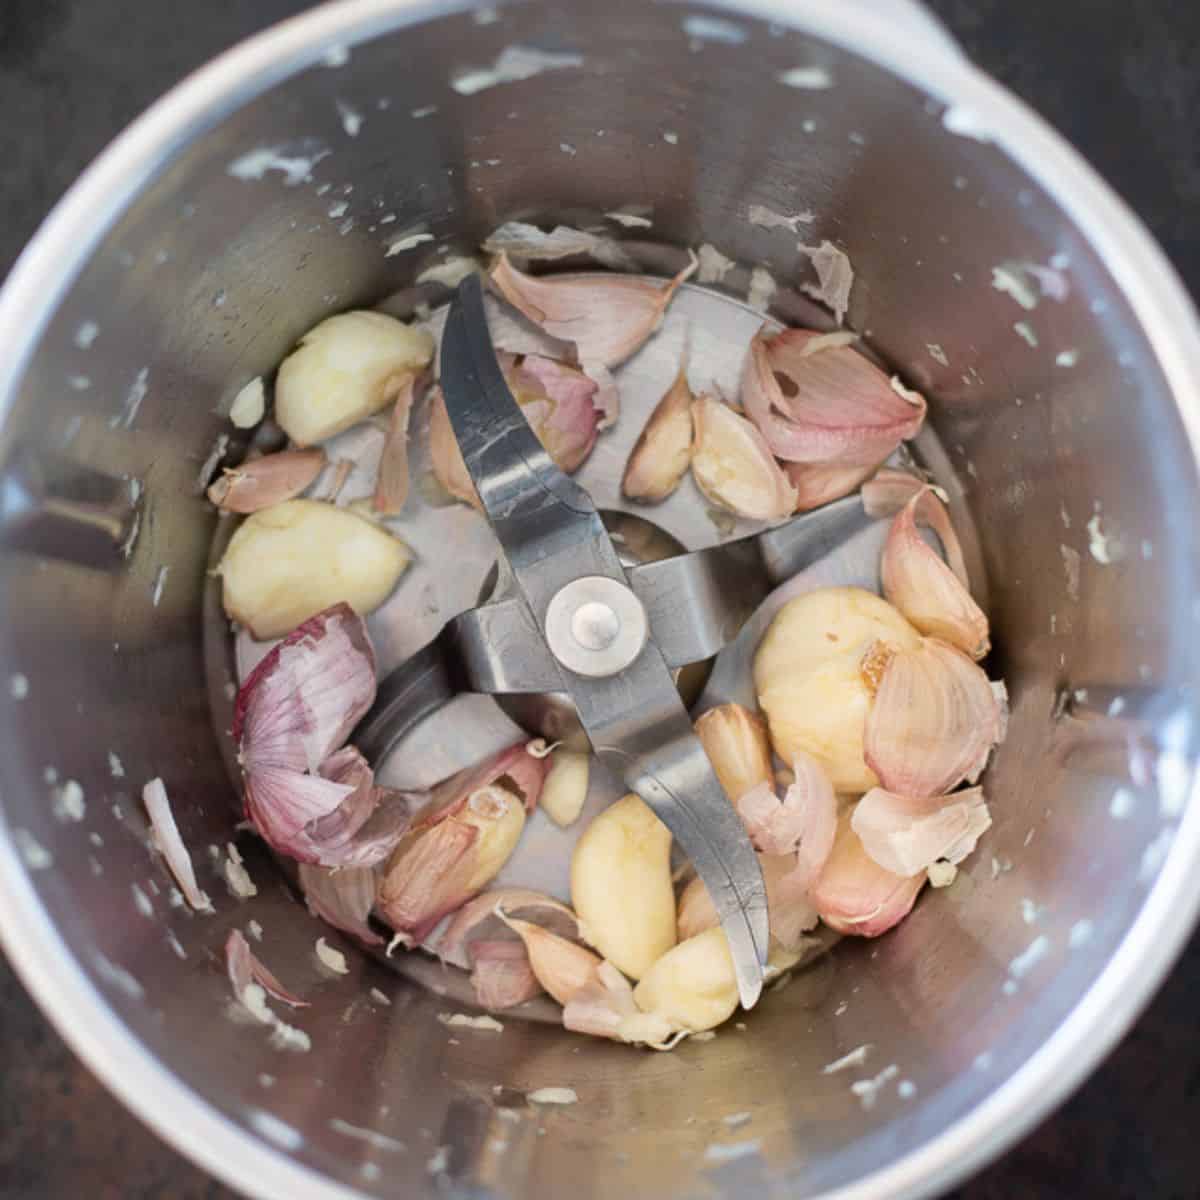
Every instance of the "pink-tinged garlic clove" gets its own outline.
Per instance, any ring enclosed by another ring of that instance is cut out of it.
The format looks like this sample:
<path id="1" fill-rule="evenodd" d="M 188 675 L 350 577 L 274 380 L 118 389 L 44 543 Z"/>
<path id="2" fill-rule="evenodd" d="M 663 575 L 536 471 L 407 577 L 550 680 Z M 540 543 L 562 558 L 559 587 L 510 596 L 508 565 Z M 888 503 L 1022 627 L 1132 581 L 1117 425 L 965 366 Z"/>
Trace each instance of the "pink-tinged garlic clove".
<path id="1" fill-rule="evenodd" d="M 508 924 L 521 938 L 532 970 L 540 985 L 561 1005 L 565 1006 L 592 978 L 601 961 L 597 955 L 573 942 L 532 923 L 512 918 L 505 918 Z"/>
<path id="2" fill-rule="evenodd" d="M 261 987 L 274 998 L 293 1007 L 309 1007 L 309 1002 L 302 1000 L 283 986 L 273 974 L 252 952 L 243 934 L 235 929 L 229 933 L 225 946 L 225 954 L 227 971 L 235 996 L 244 1003 L 248 987 L 255 984 Z"/>
<path id="3" fill-rule="evenodd" d="M 617 275 L 584 279 L 532 277 L 516 269 L 502 252 L 489 273 L 493 285 L 508 302 L 549 335 L 575 344 L 581 363 L 596 363 L 612 368 L 633 354 L 654 333 L 678 287 L 694 273 L 698 264 L 695 259 L 669 282 Z"/>
<path id="4" fill-rule="evenodd" d="M 784 472 L 797 494 L 795 512 L 807 512 L 850 494 L 875 472 L 873 466 L 831 466 L 803 463 L 784 463 Z"/>
<path id="5" fill-rule="evenodd" d="M 861 497 L 864 510 L 867 516 L 877 519 L 896 516 L 906 504 L 924 488 L 931 485 L 925 479 L 911 471 L 888 467 L 882 467 L 861 486 Z M 935 492 L 945 501 L 945 494 L 941 489 L 935 488 Z"/>
<path id="6" fill-rule="evenodd" d="M 297 496 L 317 478 L 326 463 L 325 453 L 319 449 L 283 451 L 247 461 L 234 468 L 226 468 L 223 473 L 207 490 L 208 498 L 219 510 L 242 514 L 250 514 L 284 502 Z"/>
<path id="7" fill-rule="evenodd" d="M 465 969 L 472 965 L 471 948 L 477 940 L 498 940 L 507 935 L 516 943 L 521 939 L 509 928 L 502 913 L 508 915 L 523 914 L 539 926 L 562 936 L 573 937 L 578 936 L 578 922 L 570 908 L 545 894 L 528 889 L 503 887 L 483 892 L 458 909 L 450 921 L 427 948 L 444 962 Z"/>
<path id="8" fill-rule="evenodd" d="M 430 334 L 378 312 L 351 311 L 327 318 L 303 336 L 297 349 L 281 363 L 275 383 L 275 419 L 294 442 L 303 447 L 322 442 L 388 406 L 431 361 L 435 342 Z"/>
<path id="9" fill-rule="evenodd" d="M 825 923 L 842 934 L 870 937 L 878 936 L 894 927 L 909 913 L 925 880 L 924 872 L 907 878 L 889 873 L 869 856 L 851 825 L 851 818 L 847 813 L 840 821 L 833 849 L 810 892 L 812 903 Z"/>
<path id="10" fill-rule="evenodd" d="M 980 837 L 993 824 L 981 787 L 973 787 L 949 795 L 924 798 L 901 796 L 881 788 L 871 789 L 855 806 L 850 823 L 869 856 L 884 869 L 898 876 L 913 876 L 926 871 L 941 859 L 955 866 L 974 850 Z"/>
<path id="11" fill-rule="evenodd" d="M 946 509 L 931 487 L 923 487 L 907 502 L 893 520 L 882 555 L 881 574 L 884 594 L 920 632 L 953 645 L 976 660 L 985 656 L 990 647 L 988 618 L 971 595 L 960 545 Z M 921 537 L 918 523 L 934 529 L 946 553 L 946 562 Z"/>
<path id="12" fill-rule="evenodd" d="M 757 520 L 774 520 L 791 514 L 796 505 L 796 493 L 756 427 L 748 420 L 710 396 L 702 396 L 691 406 L 695 438 L 691 463 L 692 475 L 703 494 L 714 503 L 742 517 Z"/>
<path id="13" fill-rule="evenodd" d="M 747 414 L 760 429 L 771 451 L 784 461 L 825 467 L 872 468 L 883 462 L 902 441 L 914 436 L 925 420 L 925 400 L 915 393 L 901 394 L 894 389 L 886 375 L 848 345 L 840 335 L 821 335 L 808 330 L 790 329 L 772 336 L 763 330 L 753 339 L 742 377 L 741 398 Z M 835 498 L 828 476 L 825 481 L 826 499 Z M 845 495 L 856 486 L 847 473 Z"/>
<path id="14" fill-rule="evenodd" d="M 532 968 L 524 947 L 519 941 L 503 940 L 479 940 L 472 945 L 472 970 L 470 978 L 478 1004 L 488 1011 L 503 1011 L 525 1002 L 540 994 L 543 989 Z"/>
<path id="15" fill-rule="evenodd" d="M 765 722 L 759 717 L 738 703 L 728 703 L 708 710 L 696 720 L 695 730 L 723 789 L 732 804 L 760 784 L 773 784 L 774 776 Z"/>
<path id="16" fill-rule="evenodd" d="M 299 883 L 310 913 L 333 927 L 353 936 L 368 945 L 382 945 L 385 940 L 371 929 L 368 919 L 374 905 L 379 882 L 378 872 L 372 867 L 333 869 L 302 863 L 299 867 Z"/>
<path id="17" fill-rule="evenodd" d="M 1007 709 L 1002 695 L 979 666 L 957 648 L 928 637 L 916 648 L 899 651 L 891 657 L 884 669 L 865 724 L 864 749 L 866 761 L 885 789 L 906 796 L 943 796 L 964 780 L 974 782 L 982 771 L 993 746 L 1004 737 Z"/>
<path id="18" fill-rule="evenodd" d="M 691 409 L 694 398 L 688 384 L 685 371 L 681 369 L 671 387 L 660 400 L 643 429 L 628 459 L 622 481 L 622 492 L 627 498 L 647 503 L 659 503 L 675 492 L 692 461 L 693 425 Z"/>
<path id="19" fill-rule="evenodd" d="M 415 377 L 410 377 L 399 387 L 381 454 L 376 485 L 372 498 L 372 506 L 375 512 L 387 516 L 397 515 L 404 506 L 409 491 L 408 431 L 414 397 Z"/>

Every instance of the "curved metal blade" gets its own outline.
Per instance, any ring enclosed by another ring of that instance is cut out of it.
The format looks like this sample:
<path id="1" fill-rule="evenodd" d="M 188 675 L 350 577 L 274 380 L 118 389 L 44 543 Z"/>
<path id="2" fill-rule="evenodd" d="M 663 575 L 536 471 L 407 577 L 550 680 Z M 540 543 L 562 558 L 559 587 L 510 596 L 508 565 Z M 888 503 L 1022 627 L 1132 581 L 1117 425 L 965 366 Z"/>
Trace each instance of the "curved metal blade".
<path id="1" fill-rule="evenodd" d="M 760 996 L 769 942 L 765 888 L 754 851 L 693 730 L 662 654 L 652 637 L 628 668 L 609 678 L 588 678 L 558 666 L 561 680 L 600 759 L 651 807 L 678 840 L 710 892 L 728 940 L 742 1003 L 749 1008 Z M 558 469 L 531 430 L 504 379 L 488 333 L 479 276 L 470 276 L 460 285 L 446 320 L 441 352 L 441 380 L 447 411 L 466 465 L 540 636 L 551 599 L 567 584 L 586 576 L 604 576 L 628 586 L 626 575 L 589 496 Z"/>

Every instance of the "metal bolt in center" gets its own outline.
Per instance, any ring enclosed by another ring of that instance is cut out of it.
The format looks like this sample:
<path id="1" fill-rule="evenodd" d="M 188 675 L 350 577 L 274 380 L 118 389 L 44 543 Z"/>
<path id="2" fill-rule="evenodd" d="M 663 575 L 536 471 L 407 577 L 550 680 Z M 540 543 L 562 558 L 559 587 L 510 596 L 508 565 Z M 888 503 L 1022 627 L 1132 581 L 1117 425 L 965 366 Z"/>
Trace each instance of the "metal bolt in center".
<path id="1" fill-rule="evenodd" d="M 548 646 L 559 663 L 578 674 L 594 678 L 611 676 L 629 666 L 640 654 L 648 636 L 648 622 L 641 602 L 629 587 L 615 580 L 601 576 L 587 576 L 567 584 L 556 593 L 546 610 L 545 631 Z"/>

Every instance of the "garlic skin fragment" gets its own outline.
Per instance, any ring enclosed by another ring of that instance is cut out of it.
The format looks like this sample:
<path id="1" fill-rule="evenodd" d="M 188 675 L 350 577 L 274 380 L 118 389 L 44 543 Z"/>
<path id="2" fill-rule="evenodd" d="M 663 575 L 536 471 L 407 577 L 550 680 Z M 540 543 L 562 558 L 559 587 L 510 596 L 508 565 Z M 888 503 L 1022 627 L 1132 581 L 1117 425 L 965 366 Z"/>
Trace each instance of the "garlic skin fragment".
<path id="1" fill-rule="evenodd" d="M 284 451 L 247 461 L 234 468 L 226 468 L 207 490 L 208 499 L 221 511 L 243 514 L 250 514 L 294 498 L 314 481 L 324 468 L 326 460 L 324 452 L 318 449 Z"/>
<path id="2" fill-rule="evenodd" d="M 634 998 L 639 1009 L 681 1031 L 698 1032 L 713 1028 L 728 1019 L 738 1007 L 738 994 L 732 959 L 724 933 L 720 928 L 712 928 L 676 945 L 654 963 L 634 989 Z"/>
<path id="3" fill-rule="evenodd" d="M 954 867 L 973 852 L 980 836 L 993 824 L 981 788 L 973 787 L 945 796 L 918 798 L 897 795 L 880 788 L 871 789 L 856 805 L 851 816 L 851 827 L 858 836 L 867 854 L 886 871 L 905 878 L 927 871 L 941 859 Z"/>
<path id="4" fill-rule="evenodd" d="M 154 842 L 179 886 L 189 906 L 195 911 L 212 912 L 213 907 L 207 894 L 198 886 L 191 858 L 177 826 L 163 781 L 156 777 L 144 786 L 142 796 L 149 818 Z"/>
<path id="5" fill-rule="evenodd" d="M 734 804 L 749 791 L 762 784 L 772 785 L 774 777 L 766 726 L 760 717 L 738 703 L 729 703 L 709 709 L 695 721 L 695 731 L 728 798 Z"/>
<path id="6" fill-rule="evenodd" d="M 671 834 L 641 798 L 631 792 L 596 817 L 578 840 L 571 862 L 571 895 L 583 938 L 618 969 L 637 980 L 675 943 L 675 904 L 670 865 Z"/>
<path id="7" fill-rule="evenodd" d="M 553 754 L 549 771 L 544 782 L 538 806 L 562 829 L 572 825 L 579 817 L 587 798 L 590 767 L 590 754 L 560 749 Z"/>
<path id="8" fill-rule="evenodd" d="M 297 446 L 306 447 L 325 440 L 388 406 L 431 360 L 435 343 L 427 331 L 409 326 L 384 314 L 366 311 L 350 311 L 325 319 L 301 338 L 298 348 L 282 362 L 275 381 L 275 419 Z"/>
<path id="9" fill-rule="evenodd" d="M 685 371 L 681 368 L 673 384 L 656 406 L 641 433 L 628 459 L 622 481 L 622 492 L 627 498 L 647 503 L 659 503 L 676 491 L 691 462 L 693 441 L 693 422 L 691 410 L 694 397 L 688 384 Z"/>
<path id="10" fill-rule="evenodd" d="M 803 752 L 818 760 L 838 793 L 862 793 L 880 782 L 864 755 L 864 741 L 868 717 L 875 697 L 870 672 L 863 669 L 866 654 L 876 643 L 890 650 L 917 649 L 922 638 L 889 603 L 862 588 L 841 587 L 821 589 L 793 598 L 778 612 L 759 646 L 754 659 L 754 680 L 760 706 L 765 713 L 774 750 L 787 762 Z"/>
<path id="11" fill-rule="evenodd" d="M 410 376 L 400 388 L 394 405 L 381 455 L 376 485 L 372 498 L 372 506 L 375 512 L 387 516 L 397 515 L 404 506 L 409 488 L 408 449 L 408 430 L 414 396 L 415 378 Z"/>
<path id="12" fill-rule="evenodd" d="M 480 940 L 497 940 L 503 935 L 510 935 L 515 945 L 520 939 L 510 927 L 509 919 L 513 914 L 525 913 L 532 924 L 570 939 L 578 936 L 578 922 L 573 912 L 565 905 L 544 894 L 528 889 L 503 887 L 483 892 L 459 908 L 435 940 L 425 946 L 444 962 L 468 970 L 474 962 L 473 946 Z"/>
<path id="13" fill-rule="evenodd" d="M 693 403 L 692 412 L 695 440 L 691 463 L 692 475 L 703 494 L 715 503 L 742 517 L 758 520 L 772 520 L 791 515 L 798 495 L 754 424 L 706 394 Z"/>
<path id="14" fill-rule="evenodd" d="M 482 940 L 472 946 L 472 969 L 470 977 L 477 1001 L 482 1007 L 490 1011 L 503 1011 L 535 997 L 543 990 L 532 970 L 525 949 L 519 942 Z"/>
<path id="15" fill-rule="evenodd" d="M 317 501 L 294 499 L 248 516 L 235 533 L 216 570 L 223 582 L 223 602 L 227 615 L 247 626 L 256 639 L 264 640 L 284 635 L 314 615 L 338 603 L 346 603 L 362 616 L 375 610 L 388 597 L 411 560 L 407 545 L 386 531 L 348 511 Z"/>
<path id="16" fill-rule="evenodd" d="M 698 265 L 694 254 L 689 265 L 668 282 L 621 276 L 582 279 L 531 277 L 513 267 L 505 253 L 500 254 L 489 275 L 493 285 L 508 302 L 549 335 L 576 344 L 580 362 L 614 367 L 633 354 L 660 325 L 664 312 L 679 286 L 694 273 Z"/>
<path id="17" fill-rule="evenodd" d="M 506 922 L 522 939 L 534 975 L 542 987 L 561 1005 L 565 1006 L 592 978 L 601 961 L 599 957 L 586 949 L 533 923 L 506 917 Z"/>
<path id="18" fill-rule="evenodd" d="M 369 927 L 368 918 L 373 907 L 378 886 L 377 871 L 372 867 L 333 869 L 302 863 L 299 867 L 299 881 L 309 911 L 321 920 L 369 945 L 384 945 L 384 940 Z"/>

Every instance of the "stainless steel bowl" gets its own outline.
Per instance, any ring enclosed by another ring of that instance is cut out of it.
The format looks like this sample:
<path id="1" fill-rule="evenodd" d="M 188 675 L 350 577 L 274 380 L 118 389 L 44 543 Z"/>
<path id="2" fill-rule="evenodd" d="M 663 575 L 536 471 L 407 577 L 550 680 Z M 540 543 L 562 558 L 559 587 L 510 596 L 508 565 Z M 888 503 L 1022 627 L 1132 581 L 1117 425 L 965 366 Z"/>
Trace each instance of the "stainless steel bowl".
<path id="1" fill-rule="evenodd" d="M 4 506 L 0 646 L 5 675 L 0 843 L 0 926 L 9 957 L 64 1037 L 129 1106 L 184 1152 L 247 1193 L 281 1199 L 369 1194 L 735 1196 L 754 1186 L 771 1195 L 898 1197 L 933 1193 L 998 1152 L 1076 1085 L 1128 1026 L 1173 959 L 1196 916 L 1199 817 L 1192 801 L 1198 643 L 1196 512 L 1200 338 L 1184 291 L 1142 228 L 1077 156 L 1028 111 L 968 65 L 929 21 L 906 5 L 740 2 L 697 8 L 619 0 L 600 6 L 522 3 L 496 11 L 388 0 L 358 0 L 317 10 L 248 42 L 188 80 L 133 126 L 82 178 L 28 248 L 1 297 Z M 236 815 L 205 691 L 201 599 L 214 518 L 195 488 L 201 464 L 228 426 L 218 410 L 322 315 L 404 289 L 445 245 L 462 252 L 503 217 L 588 221 L 632 203 L 654 210 L 653 237 L 676 246 L 711 241 L 732 259 L 802 281 L 797 239 L 845 246 L 858 274 L 848 320 L 934 399 L 933 423 L 980 534 L 999 664 L 1014 694 L 1012 729 L 989 777 L 995 827 L 954 888 L 926 896 L 908 922 L 880 942 L 845 945 L 712 1042 L 651 1056 L 510 1020 L 501 1036 L 442 1028 L 439 1000 L 362 958 L 344 980 L 320 977 L 312 944 L 321 931 L 263 859 L 248 860 L 260 894 L 243 904 L 224 894 L 207 851 L 231 839 Z M 263 952 L 286 982 L 310 984 L 309 1053 L 284 1053 L 231 1015 L 218 952 L 226 930 L 254 920 L 264 928 Z M 219 913 L 204 919 L 173 907 L 136 798 L 144 780 L 162 774 Z M 1013 262 L 1060 270 L 1071 294 L 1024 309 L 1004 286 Z M 516 44 L 554 55 L 525 79 L 496 81 L 503 50 Z M 750 204 L 814 216 L 791 233 L 749 223 Z M 575 1087 L 576 1106 L 537 1110 L 523 1093 L 547 1084 Z M 423 226 L 435 239 L 389 258 L 384 246 Z M 824 1075 L 821 1068 L 867 1042 L 861 1068 Z M 86 811 L 62 800 L 65 780 L 81 784 Z"/>

